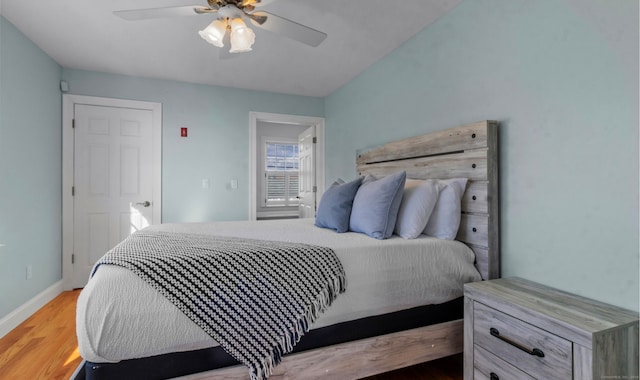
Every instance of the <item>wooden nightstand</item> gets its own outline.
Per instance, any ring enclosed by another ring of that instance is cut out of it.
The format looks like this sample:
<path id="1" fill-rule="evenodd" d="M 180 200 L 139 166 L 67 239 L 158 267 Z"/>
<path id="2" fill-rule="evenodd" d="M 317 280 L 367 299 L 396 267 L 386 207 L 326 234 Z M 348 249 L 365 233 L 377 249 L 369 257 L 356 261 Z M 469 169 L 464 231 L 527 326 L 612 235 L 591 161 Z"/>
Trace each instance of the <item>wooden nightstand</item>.
<path id="1" fill-rule="evenodd" d="M 464 320 L 464 376 L 465 380 L 478 379 L 573 379 L 577 380 L 616 379 L 638 379 L 639 369 L 639 317 L 638 313 L 561 291 L 519 278 L 507 278 L 466 284 L 464 288 L 465 301 Z"/>

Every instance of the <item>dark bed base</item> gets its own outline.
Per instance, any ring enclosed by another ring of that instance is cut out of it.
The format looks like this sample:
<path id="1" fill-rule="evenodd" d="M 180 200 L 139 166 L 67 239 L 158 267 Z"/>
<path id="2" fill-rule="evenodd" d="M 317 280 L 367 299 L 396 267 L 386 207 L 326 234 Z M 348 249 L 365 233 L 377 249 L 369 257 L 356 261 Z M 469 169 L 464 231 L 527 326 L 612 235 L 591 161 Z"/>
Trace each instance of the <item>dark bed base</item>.
<path id="1" fill-rule="evenodd" d="M 321 347 L 367 338 L 463 318 L 463 297 L 438 305 L 428 305 L 392 313 L 345 322 L 309 331 L 296 346 L 293 352 L 300 352 Z M 195 351 L 172 353 L 156 356 L 122 361 L 118 363 L 98 363 L 86 362 L 84 366 L 78 373 L 74 380 L 137 379 L 165 379 L 240 364 L 220 347 L 214 347 Z"/>

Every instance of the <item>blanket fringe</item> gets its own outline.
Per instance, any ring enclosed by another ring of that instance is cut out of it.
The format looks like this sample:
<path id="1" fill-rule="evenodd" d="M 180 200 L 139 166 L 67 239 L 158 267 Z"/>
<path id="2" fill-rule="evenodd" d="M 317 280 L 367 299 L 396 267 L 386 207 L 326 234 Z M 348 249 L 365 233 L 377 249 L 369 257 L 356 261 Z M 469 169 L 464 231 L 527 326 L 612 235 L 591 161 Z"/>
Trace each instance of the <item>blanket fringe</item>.
<path id="1" fill-rule="evenodd" d="M 339 294 L 346 290 L 347 281 L 345 275 L 335 275 L 328 287 L 320 292 L 307 310 L 305 314 L 300 316 L 293 324 L 293 331 L 289 334 L 284 334 L 281 340 L 274 345 L 271 355 L 264 357 L 259 368 L 252 368 L 250 374 L 252 380 L 265 380 L 272 374 L 275 367 L 281 362 L 283 355 L 292 351 L 295 345 L 309 329 L 309 326 L 315 322 L 320 315 L 329 307 Z"/>

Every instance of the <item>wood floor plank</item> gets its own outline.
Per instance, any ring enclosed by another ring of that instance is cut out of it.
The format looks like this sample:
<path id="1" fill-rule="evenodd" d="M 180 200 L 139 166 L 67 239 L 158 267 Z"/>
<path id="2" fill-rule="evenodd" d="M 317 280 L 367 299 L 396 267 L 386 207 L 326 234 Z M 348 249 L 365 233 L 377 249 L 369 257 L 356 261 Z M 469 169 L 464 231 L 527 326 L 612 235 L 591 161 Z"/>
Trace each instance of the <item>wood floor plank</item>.
<path id="1" fill-rule="evenodd" d="M 68 380 L 82 360 L 77 351 L 77 341 L 75 333 L 75 309 L 80 290 L 74 290 L 61 294 L 0 340 L 0 379 L 59 380 Z M 436 360 L 431 362 L 370 377 L 362 380 L 462 380 L 462 354 Z"/>
<path id="2" fill-rule="evenodd" d="M 0 379 L 68 379 L 82 360 L 78 357 L 74 360 L 67 362 L 67 360 L 77 348 L 77 341 L 75 333 L 75 307 L 80 290 L 62 293 L 17 327 L 0 340 Z"/>

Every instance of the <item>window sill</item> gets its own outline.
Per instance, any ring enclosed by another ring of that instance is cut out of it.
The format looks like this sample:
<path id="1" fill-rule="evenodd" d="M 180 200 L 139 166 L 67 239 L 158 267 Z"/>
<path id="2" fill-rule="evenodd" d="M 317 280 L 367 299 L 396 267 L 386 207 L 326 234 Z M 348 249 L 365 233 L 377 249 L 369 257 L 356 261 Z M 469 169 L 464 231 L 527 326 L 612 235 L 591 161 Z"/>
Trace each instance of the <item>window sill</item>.
<path id="1" fill-rule="evenodd" d="M 276 211 L 258 212 L 257 211 L 256 216 L 258 219 L 263 218 L 287 218 L 298 217 L 299 214 L 297 210 L 293 211 Z"/>

